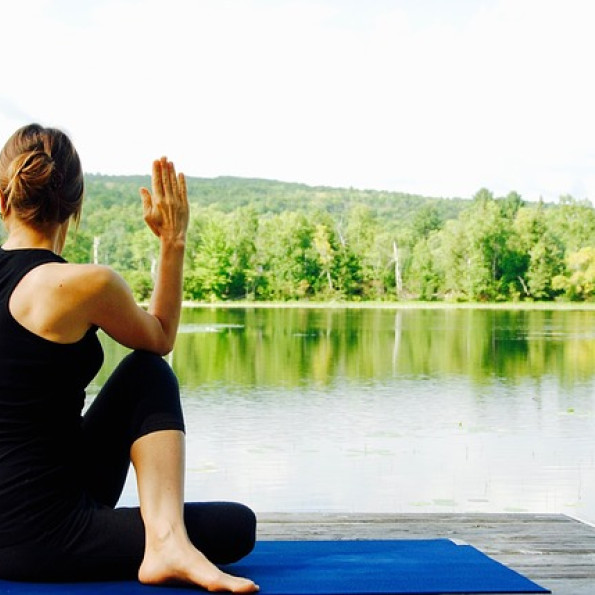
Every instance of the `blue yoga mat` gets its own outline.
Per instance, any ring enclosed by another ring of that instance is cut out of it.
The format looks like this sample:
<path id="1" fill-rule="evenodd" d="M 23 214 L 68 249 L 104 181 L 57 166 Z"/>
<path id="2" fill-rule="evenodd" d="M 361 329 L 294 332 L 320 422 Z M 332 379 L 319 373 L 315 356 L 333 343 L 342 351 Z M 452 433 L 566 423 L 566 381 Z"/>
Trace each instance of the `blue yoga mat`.
<path id="1" fill-rule="evenodd" d="M 546 593 L 550 592 L 469 545 L 458 545 L 447 539 L 428 540 L 319 541 L 265 541 L 257 543 L 255 550 L 241 562 L 224 567 L 227 572 L 251 578 L 260 585 L 262 595 L 368 595 L 498 593 Z M 168 595 L 188 593 L 188 589 L 144 586 L 134 581 L 123 582 L 39 584 L 0 581 L 0 593 L 19 595 L 84 595 L 97 594 Z"/>

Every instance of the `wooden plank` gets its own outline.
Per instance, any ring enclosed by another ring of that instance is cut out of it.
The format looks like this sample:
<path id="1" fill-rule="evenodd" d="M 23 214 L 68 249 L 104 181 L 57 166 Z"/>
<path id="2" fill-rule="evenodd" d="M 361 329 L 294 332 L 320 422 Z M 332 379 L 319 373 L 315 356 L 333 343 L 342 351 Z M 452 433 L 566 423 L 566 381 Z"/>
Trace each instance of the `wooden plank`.
<path id="1" fill-rule="evenodd" d="M 448 538 L 471 544 L 488 555 L 551 590 L 556 595 L 595 595 L 595 527 L 563 515 L 537 514 L 449 514 L 440 513 L 418 514 L 349 514 L 327 513 L 268 513 L 259 515 L 258 538 L 263 540 L 370 539 L 409 539 Z"/>

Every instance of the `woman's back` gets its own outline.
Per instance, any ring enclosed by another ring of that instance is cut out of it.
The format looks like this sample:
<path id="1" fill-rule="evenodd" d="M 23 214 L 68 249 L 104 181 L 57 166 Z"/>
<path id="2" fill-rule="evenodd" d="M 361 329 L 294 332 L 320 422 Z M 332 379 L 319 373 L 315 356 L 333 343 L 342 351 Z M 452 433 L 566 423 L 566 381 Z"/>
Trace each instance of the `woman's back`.
<path id="1" fill-rule="evenodd" d="M 66 510 L 72 511 L 80 494 L 75 471 L 78 453 L 76 446 L 86 386 L 96 374 L 102 362 L 102 350 L 93 328 L 79 342 L 68 344 L 55 343 L 32 333 L 13 318 L 9 308 L 9 301 L 15 287 L 24 276 L 35 267 L 48 263 L 64 263 L 63 259 L 50 251 L 37 249 L 11 250 L 0 249 L 0 546 L 31 538 L 40 531 L 49 532 L 56 519 L 64 516 Z"/>

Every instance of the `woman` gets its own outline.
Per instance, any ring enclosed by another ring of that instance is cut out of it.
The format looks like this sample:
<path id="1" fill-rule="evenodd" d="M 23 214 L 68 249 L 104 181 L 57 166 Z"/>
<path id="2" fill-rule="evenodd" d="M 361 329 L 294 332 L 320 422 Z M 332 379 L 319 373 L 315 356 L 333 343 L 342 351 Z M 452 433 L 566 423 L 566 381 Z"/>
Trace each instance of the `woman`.
<path id="1" fill-rule="evenodd" d="M 32 581 L 111 580 L 135 577 L 147 585 L 182 581 L 214 591 L 251 592 L 259 588 L 250 580 L 225 574 L 214 564 L 234 562 L 251 551 L 255 537 L 255 516 L 249 508 L 235 503 L 183 503 L 184 453 L 184 426 L 176 378 L 161 356 L 172 350 L 180 317 L 183 262 L 188 215 L 185 179 L 165 157 L 153 163 L 152 190 L 140 189 L 145 221 L 160 243 L 159 267 L 151 301 L 147 311 L 137 306 L 125 281 L 106 266 L 68 263 L 60 256 L 71 219 L 78 223 L 83 199 L 83 174 L 77 152 L 64 132 L 31 124 L 16 131 L 0 152 L 0 211 L 9 237 L 0 250 L 0 578 Z M 104 358 L 95 332 L 100 328 L 124 346 L 135 350 L 122 361 L 83 417 L 84 389 L 98 371 Z M 115 508 L 131 461 L 136 471 L 140 508 Z"/>

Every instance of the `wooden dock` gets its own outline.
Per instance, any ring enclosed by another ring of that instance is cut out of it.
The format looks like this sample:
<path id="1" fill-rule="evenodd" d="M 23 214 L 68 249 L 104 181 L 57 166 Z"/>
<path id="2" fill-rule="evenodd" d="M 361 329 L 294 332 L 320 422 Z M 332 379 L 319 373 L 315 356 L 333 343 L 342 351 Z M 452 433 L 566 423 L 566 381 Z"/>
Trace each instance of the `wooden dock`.
<path id="1" fill-rule="evenodd" d="M 259 521 L 258 538 L 264 540 L 365 539 L 387 539 L 450 538 L 467 543 L 551 591 L 555 595 L 595 595 L 595 527 L 563 515 L 538 514 L 351 514 L 269 513 L 258 515 Z"/>

